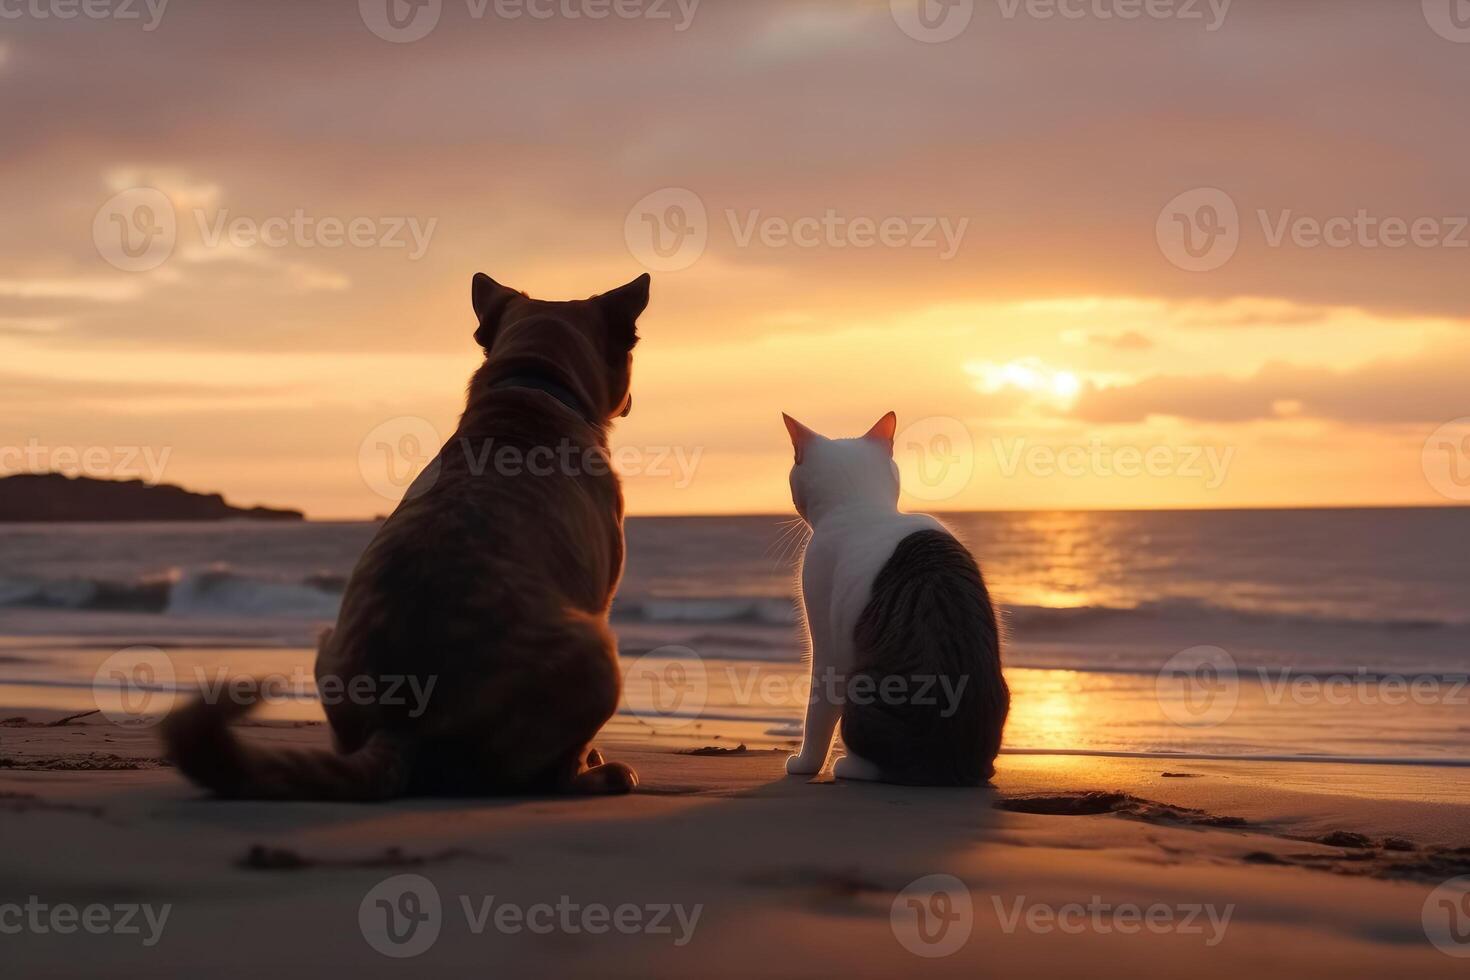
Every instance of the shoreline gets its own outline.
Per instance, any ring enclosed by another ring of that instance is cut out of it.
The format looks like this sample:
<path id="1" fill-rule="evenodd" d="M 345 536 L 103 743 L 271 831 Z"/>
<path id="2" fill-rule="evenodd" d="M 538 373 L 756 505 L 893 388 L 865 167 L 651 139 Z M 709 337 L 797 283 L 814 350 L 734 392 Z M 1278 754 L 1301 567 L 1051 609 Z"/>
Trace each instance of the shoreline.
<path id="1" fill-rule="evenodd" d="M 1203 716 L 1178 699 L 1189 691 L 1149 673 L 1036 668 L 1011 664 L 1005 669 L 1014 699 L 1002 754 L 1194 761 L 1307 763 L 1311 765 L 1470 768 L 1470 728 L 1463 725 L 1464 695 L 1444 684 L 1441 703 L 1381 703 L 1382 688 L 1368 688 L 1369 695 L 1337 703 L 1312 687 L 1313 700 L 1294 700 L 1291 689 L 1243 679 L 1219 706 Z M 132 716 L 165 714 L 193 689 L 217 691 L 233 677 L 271 678 L 277 692 L 253 716 L 265 721 L 320 722 L 325 718 L 312 681 L 313 649 L 299 646 L 248 647 L 237 644 L 138 646 L 111 667 L 150 669 L 151 683 L 130 682 L 126 690 L 96 685 L 95 679 L 116 653 L 112 646 L 31 645 L 17 638 L 0 638 L 0 702 L 20 706 L 12 715 L 34 710 L 75 713 L 109 705 Z M 672 746 L 744 743 L 754 748 L 794 747 L 799 740 L 809 677 L 802 663 L 687 656 L 679 658 L 631 653 L 622 656 L 625 678 L 624 702 L 604 730 L 607 739 Z M 689 698 L 667 709 L 658 702 L 657 679 L 674 666 L 693 686 Z M 5 656 L 29 648 L 36 656 Z"/>

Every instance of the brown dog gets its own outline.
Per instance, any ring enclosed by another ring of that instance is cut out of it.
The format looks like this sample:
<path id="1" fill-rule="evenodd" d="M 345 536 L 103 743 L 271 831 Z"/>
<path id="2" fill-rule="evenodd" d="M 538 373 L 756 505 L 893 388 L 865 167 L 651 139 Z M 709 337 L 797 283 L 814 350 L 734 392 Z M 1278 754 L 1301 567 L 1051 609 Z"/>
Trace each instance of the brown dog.
<path id="1" fill-rule="evenodd" d="M 472 379 L 460 426 L 367 547 L 347 585 L 337 625 L 320 644 L 316 673 L 338 751 L 288 752 L 242 743 L 229 731 L 228 720 L 247 711 L 253 698 L 196 702 L 169 716 L 162 731 L 171 754 L 186 776 L 225 798 L 375 800 L 406 794 L 473 794 L 511 792 L 627 792 L 637 784 L 631 768 L 607 762 L 588 744 L 616 709 L 622 682 L 607 615 L 624 563 L 621 486 L 608 464 L 607 425 L 631 407 L 630 378 L 637 319 L 648 303 L 649 276 L 583 302 L 543 302 L 509 289 L 480 274 L 473 281 L 473 298 L 485 360 Z M 424 705 L 401 696 L 407 690 L 432 692 Z"/>

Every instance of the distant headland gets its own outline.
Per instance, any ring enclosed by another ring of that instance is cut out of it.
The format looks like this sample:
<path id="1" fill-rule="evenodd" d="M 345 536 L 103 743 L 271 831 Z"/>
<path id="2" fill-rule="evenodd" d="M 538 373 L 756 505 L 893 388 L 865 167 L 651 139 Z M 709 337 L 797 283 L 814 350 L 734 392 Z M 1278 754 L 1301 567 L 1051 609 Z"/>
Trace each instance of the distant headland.
<path id="1" fill-rule="evenodd" d="M 170 484 L 149 484 L 139 480 L 109 480 L 51 473 L 43 474 L 19 474 L 0 478 L 0 522 L 212 521 L 234 519 L 296 521 L 305 519 L 301 511 L 260 507 L 244 508 L 229 505 L 219 493 L 195 493 Z"/>

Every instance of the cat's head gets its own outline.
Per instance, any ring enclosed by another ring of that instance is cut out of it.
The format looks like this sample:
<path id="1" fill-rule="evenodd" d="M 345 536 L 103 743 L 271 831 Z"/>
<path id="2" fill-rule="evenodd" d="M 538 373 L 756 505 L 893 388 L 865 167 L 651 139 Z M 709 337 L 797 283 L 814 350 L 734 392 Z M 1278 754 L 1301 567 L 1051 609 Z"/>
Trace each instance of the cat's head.
<path id="1" fill-rule="evenodd" d="M 790 475 L 792 498 L 798 512 L 808 523 L 842 505 L 895 506 L 899 495 L 899 471 L 893 460 L 893 447 L 897 421 L 895 413 L 889 411 L 862 437 L 835 439 L 825 437 L 783 413 L 783 418 L 792 441 L 795 459 Z"/>

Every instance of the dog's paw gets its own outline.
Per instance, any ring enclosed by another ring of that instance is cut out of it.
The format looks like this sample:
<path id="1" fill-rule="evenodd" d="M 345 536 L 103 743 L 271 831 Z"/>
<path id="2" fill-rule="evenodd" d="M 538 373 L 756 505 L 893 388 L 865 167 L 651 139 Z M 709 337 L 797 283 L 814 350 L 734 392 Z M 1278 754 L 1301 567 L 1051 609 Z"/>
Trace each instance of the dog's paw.
<path id="1" fill-rule="evenodd" d="M 609 762 L 587 770 L 576 777 L 574 785 L 577 792 L 588 795 L 618 795 L 630 793 L 638 786 L 638 778 L 636 772 L 626 764 L 615 762 Z"/>
<path id="2" fill-rule="evenodd" d="M 821 762 L 813 763 L 804 759 L 799 755 L 790 755 L 786 761 L 786 773 L 792 775 L 814 775 L 820 772 L 822 766 Z"/>

